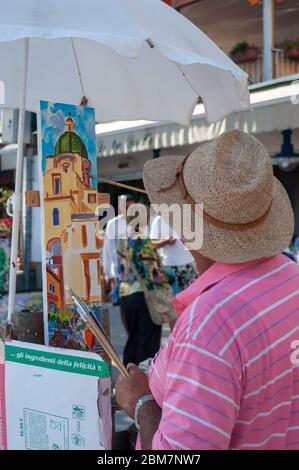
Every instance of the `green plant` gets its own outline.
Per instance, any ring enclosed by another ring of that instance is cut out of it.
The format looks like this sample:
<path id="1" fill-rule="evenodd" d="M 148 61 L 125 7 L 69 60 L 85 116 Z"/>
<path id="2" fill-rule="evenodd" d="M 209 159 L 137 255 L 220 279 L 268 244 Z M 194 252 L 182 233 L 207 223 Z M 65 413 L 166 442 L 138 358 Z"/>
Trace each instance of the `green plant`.
<path id="1" fill-rule="evenodd" d="M 12 191 L 8 189 L 1 187 L 0 190 L 0 218 L 2 217 L 6 217 L 6 205 L 7 201 L 12 194 Z"/>
<path id="2" fill-rule="evenodd" d="M 9 197 L 12 195 L 12 191 L 8 189 L 1 187 L 0 190 L 0 205 L 5 205 Z"/>
<path id="3" fill-rule="evenodd" d="M 245 41 L 244 41 L 236 44 L 231 51 L 232 55 L 233 54 L 240 52 L 244 52 L 248 47 L 249 46 L 247 42 Z"/>
<path id="4" fill-rule="evenodd" d="M 4 293 L 8 279 L 9 267 L 9 261 L 5 250 L 0 244 L 0 296 Z"/>
<path id="5" fill-rule="evenodd" d="M 286 50 L 291 49 L 295 47 L 299 47 L 299 38 L 298 38 L 294 40 L 286 40 L 284 46 L 284 47 Z"/>
<path id="6" fill-rule="evenodd" d="M 71 323 L 72 314 L 69 312 L 60 310 L 60 311 L 53 313 L 55 312 L 50 312 L 49 315 L 49 320 L 54 322 L 58 325 L 62 326 L 62 324 L 68 325 L 72 324 Z"/>
<path id="7" fill-rule="evenodd" d="M 232 54 L 240 53 L 244 52 L 248 49 L 252 48 L 257 49 L 257 47 L 255 44 L 251 44 L 251 45 L 246 41 L 241 41 L 243 42 L 239 42 L 232 48 L 231 53 Z"/>

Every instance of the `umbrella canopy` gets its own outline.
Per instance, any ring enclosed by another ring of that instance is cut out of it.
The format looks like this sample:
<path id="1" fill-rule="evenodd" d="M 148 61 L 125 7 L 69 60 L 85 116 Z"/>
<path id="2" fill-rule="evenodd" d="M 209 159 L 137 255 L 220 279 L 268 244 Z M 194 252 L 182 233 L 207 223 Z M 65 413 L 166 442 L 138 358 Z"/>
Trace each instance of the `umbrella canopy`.
<path id="1" fill-rule="evenodd" d="M 8 322 L 14 310 L 16 285 L 16 267 L 21 201 L 24 125 L 25 109 L 38 113 L 40 100 L 78 104 L 86 97 L 89 105 L 95 108 L 97 120 L 101 121 L 141 119 L 170 121 L 188 124 L 196 103 L 201 98 L 209 120 L 216 120 L 231 112 L 243 110 L 249 107 L 249 94 L 247 88 L 247 75 L 236 65 L 203 33 L 177 12 L 158 0 L 0 0 L 0 106 L 20 108 L 19 121 L 15 190 L 12 200 L 13 212 L 12 244 L 10 270 Z"/>
<path id="2" fill-rule="evenodd" d="M 83 95 L 88 98 L 88 104 L 96 109 L 96 117 L 100 121 L 143 119 L 169 121 L 187 124 L 200 97 L 204 104 L 208 120 L 214 121 L 229 113 L 248 108 L 247 74 L 233 62 L 203 33 L 182 15 L 159 0 L 0 0 L 0 79 L 4 84 L 0 105 L 18 108 L 21 83 L 20 67 L 23 51 L 22 38 L 29 38 L 28 71 L 26 109 L 37 112 L 39 99 L 79 104 Z"/>

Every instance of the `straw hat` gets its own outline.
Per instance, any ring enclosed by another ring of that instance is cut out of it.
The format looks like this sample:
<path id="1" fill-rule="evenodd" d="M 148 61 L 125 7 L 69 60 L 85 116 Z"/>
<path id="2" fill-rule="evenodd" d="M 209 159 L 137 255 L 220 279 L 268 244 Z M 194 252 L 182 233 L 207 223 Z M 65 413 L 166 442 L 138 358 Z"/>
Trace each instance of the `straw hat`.
<path id="1" fill-rule="evenodd" d="M 264 145 L 252 136 L 238 130 L 230 130 L 211 141 L 197 148 L 188 156 L 172 156 L 162 157 L 148 161 L 144 167 L 144 184 L 151 202 L 155 204 L 191 204 L 193 209 L 195 204 L 203 204 L 203 245 L 199 251 L 210 259 L 226 263 L 240 263 L 277 254 L 287 247 L 293 235 L 294 217 L 290 201 L 284 188 L 274 176 L 270 155 Z M 192 217 L 198 217 L 195 210 L 192 210 Z"/>

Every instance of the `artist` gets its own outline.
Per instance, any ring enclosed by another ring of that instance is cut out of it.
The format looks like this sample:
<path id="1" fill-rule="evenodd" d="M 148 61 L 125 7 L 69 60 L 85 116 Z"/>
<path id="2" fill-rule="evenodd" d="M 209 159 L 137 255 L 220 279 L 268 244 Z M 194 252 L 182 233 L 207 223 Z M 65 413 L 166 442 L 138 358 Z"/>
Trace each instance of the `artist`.
<path id="1" fill-rule="evenodd" d="M 292 237 L 294 225 L 293 212 L 286 192 L 274 176 L 270 157 L 264 146 L 252 136 L 235 129 L 196 149 L 188 157 L 172 156 L 148 161 L 144 169 L 144 183 L 152 203 L 171 203 L 191 204 L 195 218 L 195 203 L 203 203 L 203 245 L 199 252 L 192 252 L 201 275 L 194 283 L 176 297 L 175 305 L 179 318 L 167 343 L 154 358 L 147 375 L 136 366 L 129 364 L 129 379 L 119 378 L 116 387 L 116 396 L 119 404 L 135 421 L 140 430 L 136 449 L 178 450 L 229 449 L 299 449 L 299 366 L 290 360 L 293 351 L 291 345 L 299 336 L 299 266 L 280 253 L 287 247 Z"/>

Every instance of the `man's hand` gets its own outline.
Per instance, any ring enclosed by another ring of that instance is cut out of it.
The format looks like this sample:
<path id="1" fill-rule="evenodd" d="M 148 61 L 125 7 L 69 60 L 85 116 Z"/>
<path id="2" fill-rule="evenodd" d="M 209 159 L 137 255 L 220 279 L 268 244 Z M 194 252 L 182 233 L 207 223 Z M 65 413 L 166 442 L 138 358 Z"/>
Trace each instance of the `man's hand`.
<path id="1" fill-rule="evenodd" d="M 118 403 L 123 410 L 130 416 L 134 419 L 135 409 L 136 405 L 138 401 L 142 396 L 147 395 L 151 393 L 149 388 L 147 375 L 142 371 L 134 364 L 128 364 L 129 376 L 130 377 L 126 378 L 120 375 L 117 380 L 115 388 L 116 392 L 116 398 Z"/>
<path id="2" fill-rule="evenodd" d="M 171 246 L 175 244 L 177 240 L 175 239 L 177 238 L 167 238 L 169 239 L 153 240 L 151 241 L 154 248 L 159 249 L 164 247 L 165 246 L 169 245 Z"/>
<path id="3" fill-rule="evenodd" d="M 130 376 L 127 378 L 120 376 L 116 383 L 116 399 L 123 410 L 134 419 L 136 405 L 139 399 L 143 396 L 151 393 L 149 388 L 147 375 L 136 366 L 132 364 L 128 364 L 128 368 Z M 157 430 L 161 419 L 161 410 L 155 401 L 150 401 L 142 405 L 139 411 L 138 421 L 139 423 L 142 449 L 151 450 L 153 437 Z"/>

